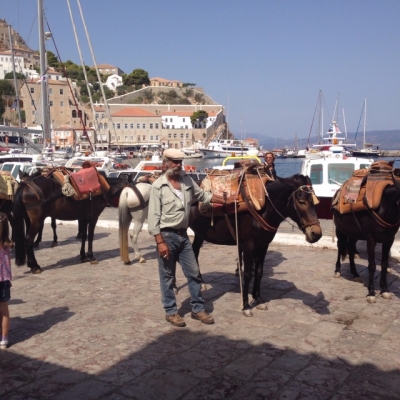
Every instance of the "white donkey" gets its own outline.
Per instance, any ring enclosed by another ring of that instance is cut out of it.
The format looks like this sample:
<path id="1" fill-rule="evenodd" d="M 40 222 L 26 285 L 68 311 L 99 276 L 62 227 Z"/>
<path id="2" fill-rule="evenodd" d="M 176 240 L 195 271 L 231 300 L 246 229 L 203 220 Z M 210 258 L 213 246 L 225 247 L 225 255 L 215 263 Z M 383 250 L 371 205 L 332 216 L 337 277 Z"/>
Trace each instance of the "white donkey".
<path id="1" fill-rule="evenodd" d="M 137 260 L 142 263 L 146 262 L 145 258 L 140 253 L 137 242 L 138 240 L 138 236 L 148 215 L 148 206 L 151 184 L 140 182 L 132 186 L 129 186 L 123 189 L 120 196 L 118 209 L 119 223 L 119 234 L 120 254 L 121 258 L 125 264 L 130 264 L 128 238 L 128 231 L 133 218 L 134 225 L 132 234 L 130 235 L 131 241 L 134 251 L 134 257 L 133 261 Z"/>

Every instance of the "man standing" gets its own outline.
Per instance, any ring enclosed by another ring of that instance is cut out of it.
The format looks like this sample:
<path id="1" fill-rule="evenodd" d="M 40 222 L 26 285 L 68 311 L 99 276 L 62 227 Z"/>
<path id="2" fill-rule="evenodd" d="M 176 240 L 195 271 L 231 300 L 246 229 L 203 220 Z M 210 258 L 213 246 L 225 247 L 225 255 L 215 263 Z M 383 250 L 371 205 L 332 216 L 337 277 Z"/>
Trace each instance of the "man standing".
<path id="1" fill-rule="evenodd" d="M 175 280 L 176 262 L 179 262 L 188 282 L 188 288 L 190 293 L 192 310 L 191 317 L 205 324 L 214 324 L 214 318 L 204 311 L 204 301 L 201 295 L 201 281 L 199 269 L 187 231 L 189 224 L 190 206 L 198 200 L 207 204 L 212 202 L 226 204 L 223 198 L 204 191 L 182 170 L 182 161 L 185 155 L 178 149 L 166 149 L 163 154 L 163 166 L 166 172 L 152 184 L 149 203 L 148 224 L 149 234 L 154 235 L 157 246 L 159 273 L 163 307 L 166 313 L 166 320 L 175 326 L 180 327 L 186 326 L 185 321 L 178 313 L 175 294 L 173 289 Z M 231 204 L 236 199 L 228 199 Z"/>
<path id="2" fill-rule="evenodd" d="M 264 160 L 265 160 L 264 164 L 264 168 L 265 172 L 271 179 L 276 180 L 277 178 L 276 169 L 275 171 L 275 166 L 274 162 L 275 158 L 274 154 L 271 152 L 266 152 L 264 156 Z"/>

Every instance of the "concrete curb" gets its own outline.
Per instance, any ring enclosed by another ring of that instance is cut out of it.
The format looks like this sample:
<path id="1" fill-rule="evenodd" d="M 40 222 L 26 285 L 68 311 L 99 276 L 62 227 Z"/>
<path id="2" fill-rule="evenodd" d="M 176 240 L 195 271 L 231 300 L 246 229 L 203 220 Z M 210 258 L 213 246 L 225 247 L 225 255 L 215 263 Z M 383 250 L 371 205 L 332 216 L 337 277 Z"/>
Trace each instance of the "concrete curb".
<path id="1" fill-rule="evenodd" d="M 275 237 L 273 242 L 278 244 L 292 246 L 313 247 L 315 248 L 330 249 L 337 250 L 336 239 L 332 240 L 332 236 L 325 235 L 316 243 L 311 244 L 306 242 L 303 234 L 287 233 L 280 233 L 278 232 Z M 99 220 L 96 226 L 109 229 L 118 229 L 118 221 L 106 220 Z M 391 255 L 392 257 L 400 260 L 400 241 L 396 239 L 391 249 Z M 65 221 L 57 220 L 57 225 L 78 225 L 76 221 Z M 194 233 L 189 227 L 188 232 L 188 236 L 194 236 Z M 145 222 L 142 230 L 147 231 L 149 226 Z M 51 219 L 46 217 L 45 223 L 50 223 Z M 133 224 L 130 225 L 130 230 L 133 229 Z"/>

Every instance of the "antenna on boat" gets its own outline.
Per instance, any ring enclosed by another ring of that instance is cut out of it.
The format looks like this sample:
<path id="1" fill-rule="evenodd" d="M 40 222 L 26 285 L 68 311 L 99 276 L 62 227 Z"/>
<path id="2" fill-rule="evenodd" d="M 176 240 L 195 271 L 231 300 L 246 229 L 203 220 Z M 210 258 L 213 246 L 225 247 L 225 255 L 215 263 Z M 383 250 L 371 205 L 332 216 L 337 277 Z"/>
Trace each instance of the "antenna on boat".
<path id="1" fill-rule="evenodd" d="M 343 108 L 342 110 L 343 116 L 343 120 L 345 133 L 346 143 L 347 141 L 347 128 L 345 120 L 345 113 Z"/>

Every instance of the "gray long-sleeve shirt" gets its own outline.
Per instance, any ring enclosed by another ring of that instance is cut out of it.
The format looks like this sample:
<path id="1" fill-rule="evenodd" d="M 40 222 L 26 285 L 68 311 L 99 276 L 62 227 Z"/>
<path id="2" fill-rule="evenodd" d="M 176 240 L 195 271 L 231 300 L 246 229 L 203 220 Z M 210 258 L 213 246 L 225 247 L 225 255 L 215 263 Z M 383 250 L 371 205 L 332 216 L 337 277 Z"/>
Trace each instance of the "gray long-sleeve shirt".
<path id="1" fill-rule="evenodd" d="M 183 201 L 179 198 L 165 175 L 163 175 L 152 184 L 150 195 L 148 215 L 148 230 L 151 235 L 155 235 L 159 234 L 161 228 L 187 229 L 189 225 L 189 221 L 190 207 L 194 202 L 199 201 L 206 203 L 211 203 L 212 194 L 201 189 L 185 172 L 181 172 L 179 179 L 181 186 Z"/>

